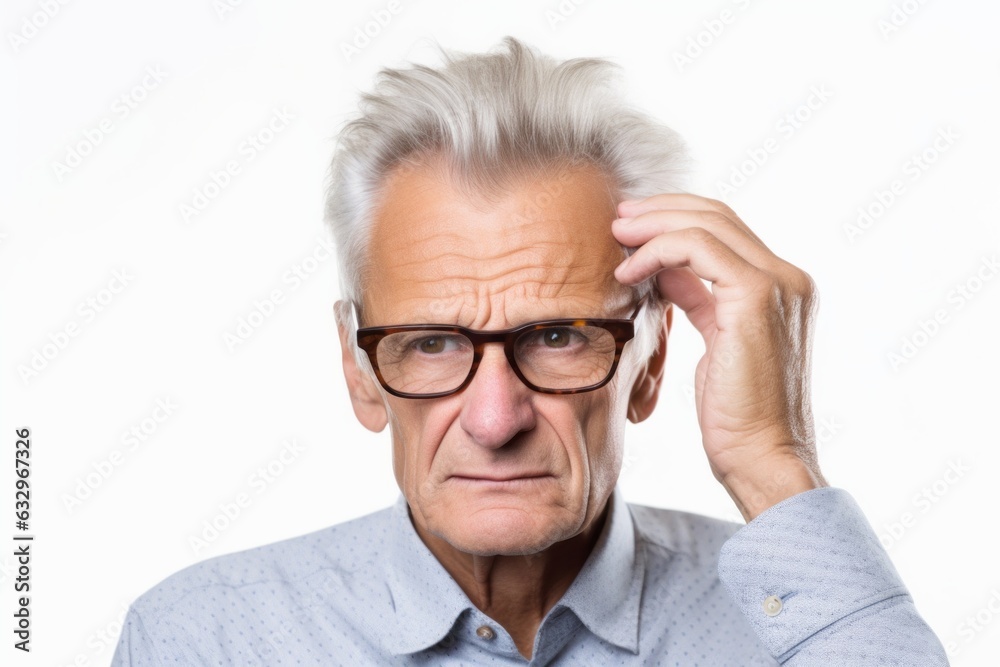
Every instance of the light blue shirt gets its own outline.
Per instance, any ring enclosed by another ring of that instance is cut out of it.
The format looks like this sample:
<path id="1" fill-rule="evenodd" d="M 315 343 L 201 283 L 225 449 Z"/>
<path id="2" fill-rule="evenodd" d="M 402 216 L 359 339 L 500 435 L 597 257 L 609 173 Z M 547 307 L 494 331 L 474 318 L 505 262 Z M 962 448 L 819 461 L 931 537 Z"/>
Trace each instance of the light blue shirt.
<path id="1" fill-rule="evenodd" d="M 844 490 L 828 488 L 804 492 L 772 507 L 745 526 L 682 512 L 627 504 L 616 488 L 607 519 L 594 549 L 573 583 L 544 619 L 535 638 L 532 661 L 523 659 L 505 628 L 477 609 L 414 532 L 403 496 L 390 508 L 300 537 L 204 561 L 171 576 L 138 599 L 130 608 L 113 662 L 113 666 L 182 665 L 656 665 L 748 667 L 779 664 L 801 666 L 904 665 L 908 667 L 948 665 L 942 645 L 923 620 L 872 529 L 852 498 Z"/>

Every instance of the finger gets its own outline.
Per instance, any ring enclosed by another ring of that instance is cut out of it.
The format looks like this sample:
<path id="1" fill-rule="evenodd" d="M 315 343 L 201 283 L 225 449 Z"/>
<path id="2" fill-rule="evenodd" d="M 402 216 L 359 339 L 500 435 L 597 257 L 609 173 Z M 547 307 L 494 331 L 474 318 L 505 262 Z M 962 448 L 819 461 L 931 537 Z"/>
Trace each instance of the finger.
<path id="1" fill-rule="evenodd" d="M 624 245 L 631 247 L 638 247 L 662 233 L 697 227 L 705 229 L 751 263 L 766 270 L 775 270 L 781 261 L 768 249 L 721 214 L 714 211 L 696 210 L 654 210 L 631 218 L 618 219 L 612 222 L 612 232 L 616 239 Z"/>
<path id="2" fill-rule="evenodd" d="M 690 267 L 698 277 L 710 281 L 717 303 L 739 301 L 755 291 L 764 290 L 770 282 L 769 276 L 746 260 L 704 228 L 692 227 L 662 234 L 644 244 L 615 269 L 615 278 L 626 285 L 634 285 L 655 276 L 665 269 Z M 721 331 L 727 323 L 717 321 L 716 325 Z"/>
<path id="3" fill-rule="evenodd" d="M 644 199 L 622 202 L 618 205 L 618 215 L 623 218 L 636 216 L 656 210 L 699 210 L 716 212 L 728 219 L 747 235 L 763 247 L 767 247 L 763 242 L 728 205 L 720 201 L 688 193 L 672 193 L 655 195 Z"/>
<path id="4" fill-rule="evenodd" d="M 665 269 L 657 275 L 657 288 L 663 298 L 681 309 L 694 326 L 706 339 L 715 329 L 715 297 L 698 276 L 688 267 L 683 268 Z"/>

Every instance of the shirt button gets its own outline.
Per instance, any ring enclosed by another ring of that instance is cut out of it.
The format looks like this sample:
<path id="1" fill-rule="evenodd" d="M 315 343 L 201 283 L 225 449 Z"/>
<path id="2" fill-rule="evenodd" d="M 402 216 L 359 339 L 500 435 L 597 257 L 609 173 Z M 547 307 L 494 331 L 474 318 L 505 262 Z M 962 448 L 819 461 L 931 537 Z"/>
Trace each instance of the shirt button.
<path id="1" fill-rule="evenodd" d="M 485 640 L 491 640 L 495 638 L 495 633 L 493 629 L 487 625 L 483 625 L 476 630 L 476 634 L 481 638 Z"/>
<path id="2" fill-rule="evenodd" d="M 782 611 L 783 605 L 782 600 L 778 597 L 773 595 L 766 598 L 763 602 L 762 606 L 764 611 L 767 616 L 772 617 L 776 616 Z"/>

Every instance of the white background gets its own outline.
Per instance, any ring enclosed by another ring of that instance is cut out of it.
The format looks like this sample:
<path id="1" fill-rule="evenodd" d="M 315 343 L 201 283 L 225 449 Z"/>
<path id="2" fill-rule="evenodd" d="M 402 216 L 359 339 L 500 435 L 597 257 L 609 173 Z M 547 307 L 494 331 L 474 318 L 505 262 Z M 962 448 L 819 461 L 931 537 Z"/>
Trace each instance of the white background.
<path id="1" fill-rule="evenodd" d="M 0 660 L 5 664 L 108 664 L 125 605 L 161 579 L 198 560 L 312 531 L 386 506 L 396 498 L 387 434 L 371 435 L 355 422 L 346 397 L 331 307 L 337 296 L 335 260 L 314 261 L 322 228 L 322 189 L 333 138 L 378 69 L 412 60 L 435 62 L 429 39 L 459 50 L 484 51 L 510 33 L 558 57 L 607 56 L 623 66 L 632 100 L 682 133 L 695 156 L 693 191 L 716 198 L 735 169 L 753 173 L 724 198 L 777 254 L 810 272 L 820 287 L 821 305 L 815 341 L 814 404 L 825 475 L 856 497 L 885 541 L 920 610 L 961 665 L 988 665 L 1000 650 L 1000 591 L 996 533 L 1000 281 L 983 262 L 1000 254 L 996 184 L 1000 9 L 992 2 L 673 2 L 459 2 L 400 0 L 398 13 L 349 59 L 342 50 L 387 2 L 243 2 L 234 8 L 208 0 L 165 3 L 75 1 L 44 14 L 41 1 L 5 2 L 0 51 L 0 279 L 2 283 L 2 436 L 7 454 L 0 506 L 0 539 L 12 546 L 14 429 L 32 428 L 32 654 L 13 650 L 13 546 L 0 547 Z M 694 366 L 704 349 L 685 317 L 675 319 L 662 402 L 652 420 L 630 430 L 622 484 L 628 500 L 736 519 L 736 509 L 708 471 L 690 395 Z M 196 551 L 189 540 L 242 492 L 252 501 L 228 527 Z M 275 289 L 283 303 L 233 351 L 224 340 Z M 180 213 L 231 159 L 241 168 L 197 216 Z M 852 239 L 845 229 L 898 178 L 902 188 L 882 214 Z M 267 127 L 277 108 L 295 117 L 250 160 L 240 145 Z M 265 486 L 250 477 L 278 457 L 289 438 L 305 449 Z M 926 170 L 913 179 L 911 158 L 931 147 L 940 130 L 953 135 Z M 744 161 L 771 137 L 776 148 L 760 168 Z M 177 404 L 165 421 L 151 421 L 158 399 Z M 889 353 L 902 354 L 904 338 L 920 347 L 894 368 Z M 146 427 L 145 439 L 130 450 L 122 434 Z M 117 270 L 130 277 L 118 294 L 106 291 Z M 939 310 L 945 316 L 930 337 L 920 327 Z M 298 286 L 286 278 L 296 266 L 313 270 Z M 90 139 L 106 118 L 112 126 L 96 145 Z M 788 133 L 786 115 L 799 113 L 798 129 Z M 123 116 L 123 94 L 136 107 Z M 88 298 L 105 302 L 93 313 Z"/>

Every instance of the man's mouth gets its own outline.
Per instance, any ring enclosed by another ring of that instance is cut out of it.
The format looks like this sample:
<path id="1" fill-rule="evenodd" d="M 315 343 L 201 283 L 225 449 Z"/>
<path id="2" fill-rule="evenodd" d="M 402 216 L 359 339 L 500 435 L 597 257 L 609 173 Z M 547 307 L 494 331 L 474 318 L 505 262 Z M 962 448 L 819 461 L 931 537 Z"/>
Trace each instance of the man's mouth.
<path id="1" fill-rule="evenodd" d="M 530 473 L 510 474 L 484 473 L 465 473 L 452 475 L 450 479 L 466 482 L 493 483 L 497 484 L 533 481 L 552 477 L 552 474 L 544 473 L 528 472 Z"/>

